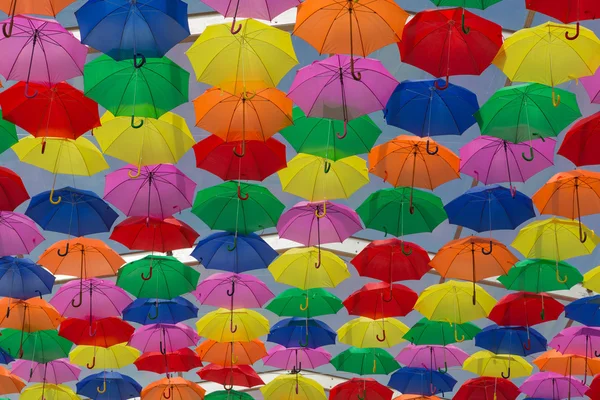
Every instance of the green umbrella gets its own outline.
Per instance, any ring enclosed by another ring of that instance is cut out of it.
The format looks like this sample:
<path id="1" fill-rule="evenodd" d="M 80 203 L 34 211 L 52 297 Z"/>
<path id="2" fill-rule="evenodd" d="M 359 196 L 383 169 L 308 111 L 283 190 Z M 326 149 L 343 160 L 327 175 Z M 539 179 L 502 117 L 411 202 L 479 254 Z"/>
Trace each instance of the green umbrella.
<path id="1" fill-rule="evenodd" d="M 342 302 L 338 297 L 327 291 L 320 288 L 304 290 L 296 288 L 292 288 L 286 290 L 273 299 L 265 308 L 279 316 L 292 317 L 302 317 L 311 318 L 326 315 L 336 314 L 343 306 Z"/>
<path id="2" fill-rule="evenodd" d="M 221 390 L 217 391 L 207 394 L 204 398 L 204 400 L 253 400 L 253 397 L 247 393 L 234 390 Z"/>
<path id="3" fill-rule="evenodd" d="M 246 234 L 276 226 L 278 220 L 285 207 L 267 188 L 259 185 L 233 181 L 230 181 L 198 191 L 192 209 L 193 213 L 212 229 L 221 230 Z"/>
<path id="4" fill-rule="evenodd" d="M 169 299 L 188 293 L 196 288 L 200 275 L 200 273 L 193 268 L 186 265 L 173 257 L 167 256 L 148 255 L 142 259 L 130 262 L 119 269 L 116 284 L 131 294 L 139 298 L 146 298 Z"/>
<path id="5" fill-rule="evenodd" d="M 116 116 L 132 116 L 132 127 L 141 127 L 142 124 L 135 125 L 133 116 L 140 117 L 158 118 L 163 114 L 188 101 L 189 73 L 166 57 L 158 58 L 148 58 L 141 67 L 135 68 L 133 60 L 117 61 L 108 56 L 104 55 L 85 65 L 84 70 L 84 89 L 85 95 L 93 99 Z"/>
<path id="6" fill-rule="evenodd" d="M 432 193 L 406 187 L 398 187 L 379 190 L 371 194 L 356 210 L 367 228 L 378 230 L 395 236 L 425 232 L 430 232 L 447 218 L 441 199 Z M 409 205 L 412 191 L 414 212 L 412 214 Z"/>
<path id="7" fill-rule="evenodd" d="M 0 109 L 0 154 L 7 150 L 11 147 L 18 142 L 17 132 L 15 125 L 3 119 L 2 118 L 2 112 Z"/>
<path id="8" fill-rule="evenodd" d="M 8 328 L 2 330 L 0 338 L 0 347 L 8 352 L 12 357 L 44 363 L 67 357 L 73 344 L 72 342 L 58 335 L 57 330 L 43 330 L 30 333 Z M 22 339 L 22 349 L 19 348 Z"/>
<path id="9" fill-rule="evenodd" d="M 511 290 L 538 293 L 560 290 L 566 290 L 583 281 L 583 276 L 575 267 L 563 261 L 559 261 L 544 259 L 526 259 L 516 263 L 508 272 L 506 275 L 502 275 L 498 279 L 507 289 Z"/>
<path id="10" fill-rule="evenodd" d="M 500 2 L 501 0 L 431 0 L 436 6 L 440 7 L 457 7 L 478 9 L 483 10 L 490 6 Z"/>
<path id="11" fill-rule="evenodd" d="M 423 318 L 415 324 L 403 337 L 405 339 L 416 345 L 446 345 L 459 342 L 466 340 L 471 340 L 482 330 L 470 322 L 459 324 L 451 324 L 447 322 L 431 321 L 426 318 Z"/>
<path id="12" fill-rule="evenodd" d="M 399 363 L 385 350 L 378 348 L 361 348 L 352 347 L 340 353 L 329 361 L 339 371 L 349 372 L 361 375 L 367 375 L 376 374 L 387 375 L 401 367 Z"/>
<path id="13" fill-rule="evenodd" d="M 344 122 L 340 120 L 307 117 L 299 107 L 294 107 L 293 112 L 293 125 L 286 127 L 280 132 L 284 137 L 298 153 L 305 153 L 325 158 L 334 161 L 350 156 L 369 152 L 382 131 L 369 117 L 365 115 L 348 122 L 347 127 L 347 135 L 341 140 L 337 134 L 344 131 Z"/>

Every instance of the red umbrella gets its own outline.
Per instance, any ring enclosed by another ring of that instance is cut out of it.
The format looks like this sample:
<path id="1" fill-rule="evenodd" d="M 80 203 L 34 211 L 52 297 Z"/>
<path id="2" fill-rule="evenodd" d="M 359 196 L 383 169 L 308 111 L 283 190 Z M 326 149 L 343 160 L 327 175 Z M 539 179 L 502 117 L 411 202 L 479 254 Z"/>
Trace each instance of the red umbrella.
<path id="1" fill-rule="evenodd" d="M 287 166 L 286 159 L 286 146 L 277 140 L 270 138 L 263 142 L 258 140 L 246 141 L 246 157 L 236 157 L 232 150 L 241 147 L 241 141 L 226 142 L 214 134 L 193 145 L 197 167 L 208 171 L 224 180 L 248 180 L 261 181 Z"/>
<path id="2" fill-rule="evenodd" d="M 90 130 L 101 125 L 98 112 L 98 103 L 84 96 L 83 92 L 64 82 L 50 86 L 36 83 L 29 83 L 30 91 L 39 93 L 34 97 L 27 97 L 24 82 L 18 82 L 0 94 L 0 104 L 3 114 L 3 118 L 19 126 L 36 137 L 53 137 L 75 139 Z"/>
<path id="3" fill-rule="evenodd" d="M 188 348 L 184 348 L 179 350 L 171 352 L 150 352 L 142 354 L 134 363 L 139 371 L 148 371 L 160 374 L 164 373 L 183 372 L 187 372 L 198 367 L 202 367 L 202 363 L 200 358 L 195 352 Z"/>
<path id="4" fill-rule="evenodd" d="M 502 27 L 492 22 L 482 18 L 462 8 L 452 8 L 430 10 L 419 12 L 405 26 L 402 39 L 398 44 L 400 50 L 402 62 L 413 65 L 437 77 L 446 77 L 446 86 L 440 87 L 436 81 L 435 86 L 439 89 L 446 89 L 450 75 L 479 75 L 489 66 L 496 55 L 502 44 Z"/>
<path id="5" fill-rule="evenodd" d="M 14 211 L 14 209 L 29 198 L 27 191 L 21 179 L 18 175 L 8 168 L 0 167 L 0 211 Z"/>
<path id="6" fill-rule="evenodd" d="M 354 378 L 334 386 L 330 391 L 329 400 L 391 400 L 393 395 L 393 391 L 375 380 L 371 378 Z"/>
<path id="7" fill-rule="evenodd" d="M 115 226 L 110 238 L 122 244 L 132 250 L 137 250 L 165 252 L 192 247 L 199 236 L 190 226 L 174 218 L 168 218 L 161 220 L 156 218 L 138 217 L 130 217 Z"/>
<path id="8" fill-rule="evenodd" d="M 530 10 L 539 12 L 551 17 L 557 19 L 566 24 L 577 21 L 576 28 L 572 33 L 565 32 L 565 37 L 569 40 L 574 40 L 579 36 L 580 28 L 580 21 L 583 20 L 597 19 L 600 15 L 600 2 L 597 0 L 526 0 L 526 8 Z"/>
<path id="9" fill-rule="evenodd" d="M 520 394 L 519 388 L 508 379 L 487 377 L 477 377 L 479 378 L 470 379 L 464 382 L 452 399 L 457 400 L 487 400 L 491 399 L 500 400 L 515 400 Z"/>
<path id="10" fill-rule="evenodd" d="M 120 343 L 128 342 L 135 329 L 133 326 L 119 318 L 115 317 L 109 317 L 92 321 L 91 325 L 89 319 L 68 318 L 61 323 L 59 329 L 59 335 L 69 340 L 77 345 L 87 345 L 107 348 Z"/>
<path id="11" fill-rule="evenodd" d="M 510 326 L 514 325 L 523 326 L 530 326 L 558 319 L 564 310 L 564 306 L 549 295 L 542 293 L 517 292 L 506 295 L 494 306 L 488 317 L 489 319 L 502 326 Z"/>
<path id="12" fill-rule="evenodd" d="M 252 387 L 260 385 L 264 385 L 264 382 L 251 366 L 247 365 L 244 365 L 225 367 L 215 364 L 210 364 L 197 372 L 200 378 L 206 380 L 222 384 L 226 390 L 230 390 L 234 386 Z"/>
<path id="13" fill-rule="evenodd" d="M 351 262 L 358 272 L 360 276 L 368 277 L 388 282 L 408 280 L 418 280 L 432 268 L 429 265 L 430 259 L 428 253 L 421 247 L 413 243 L 407 242 L 403 242 L 395 238 L 381 240 L 376 240 L 367 245 L 362 251 L 351 260 Z"/>
<path id="14" fill-rule="evenodd" d="M 577 166 L 594 165 L 600 164 L 600 154 L 597 150 L 600 146 L 600 112 L 582 119 L 577 122 L 568 130 L 558 151 L 558 154 L 568 159 Z"/>
<path id="15" fill-rule="evenodd" d="M 584 394 L 587 396 L 592 400 L 600 400 L 600 375 L 597 375 L 592 381 L 589 387 L 589 390 Z"/>
<path id="16" fill-rule="evenodd" d="M 412 309 L 418 298 L 418 294 L 406 286 L 399 284 L 390 284 L 386 282 L 380 282 L 376 283 L 369 283 L 365 285 L 360 289 L 351 294 L 343 303 L 350 315 L 357 315 L 374 319 L 403 316 L 407 315 Z"/>

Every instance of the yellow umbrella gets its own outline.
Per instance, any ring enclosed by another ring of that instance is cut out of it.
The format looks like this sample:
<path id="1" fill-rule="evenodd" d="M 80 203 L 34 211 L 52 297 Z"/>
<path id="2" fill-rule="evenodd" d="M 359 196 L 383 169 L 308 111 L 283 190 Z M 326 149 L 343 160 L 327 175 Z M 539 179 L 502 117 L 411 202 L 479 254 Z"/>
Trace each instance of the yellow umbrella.
<path id="1" fill-rule="evenodd" d="M 327 397 L 322 386 L 314 380 L 307 378 L 298 373 L 290 375 L 280 375 L 267 384 L 260 388 L 265 400 L 326 400 Z"/>
<path id="2" fill-rule="evenodd" d="M 278 172 L 283 191 L 291 193 L 310 201 L 319 201 L 337 199 L 345 199 L 349 197 L 357 190 L 369 182 L 368 171 L 365 160 L 357 156 L 351 156 L 332 162 L 320 157 L 300 153 L 287 163 L 287 167 Z"/>
<path id="3" fill-rule="evenodd" d="M 335 287 L 351 276 L 345 263 L 341 258 L 331 252 L 318 249 L 314 247 L 309 247 L 305 248 L 294 248 L 286 251 L 267 267 L 276 281 L 305 290 L 316 288 L 331 287 Z"/>
<path id="4" fill-rule="evenodd" d="M 387 348 L 392 347 L 404 341 L 403 336 L 409 331 L 409 327 L 397 319 L 392 318 L 372 319 L 365 317 L 360 317 L 351 320 L 337 330 L 338 340 L 342 343 L 361 348 Z"/>
<path id="5" fill-rule="evenodd" d="M 594 233 L 594 232 L 582 224 L 581 228 L 584 234 L 587 235 L 587 240 L 583 244 L 580 240 L 580 229 L 578 221 L 555 218 L 551 218 L 545 220 L 535 221 L 522 228 L 514 240 L 511 245 L 520 252 L 527 258 L 540 258 L 560 261 L 579 256 L 591 254 L 596 246 L 600 243 L 600 239 Z"/>
<path id="6" fill-rule="evenodd" d="M 583 275 L 584 279 L 583 278 L 582 286 L 587 289 L 591 290 L 595 292 L 600 292 L 600 266 L 597 266 Z"/>
<path id="7" fill-rule="evenodd" d="M 47 400 L 79 400 L 81 399 L 69 386 L 60 384 L 59 385 L 46 383 L 39 383 L 28 387 L 21 393 L 19 399 L 22 400 L 38 400 L 42 399 Z"/>
<path id="8" fill-rule="evenodd" d="M 140 356 L 140 351 L 135 348 L 126 345 L 126 343 L 122 343 L 106 348 L 80 345 L 74 348 L 69 355 L 70 362 L 76 365 L 87 367 L 89 369 L 118 369 L 133 364 L 136 359 Z"/>
<path id="9" fill-rule="evenodd" d="M 224 90 L 235 95 L 243 94 L 249 96 L 248 91 L 254 91 L 267 87 L 275 87 L 279 82 L 298 62 L 292 44 L 290 33 L 267 25 L 252 19 L 248 19 L 241 22 L 241 32 L 234 35 L 230 32 L 231 24 L 212 25 L 207 28 L 186 53 L 194 69 L 198 81 L 220 87 Z"/>
<path id="10" fill-rule="evenodd" d="M 269 333 L 270 328 L 268 320 L 256 311 L 241 308 L 232 310 L 222 308 L 208 313 L 197 321 L 196 326 L 199 335 L 218 342 L 235 342 L 240 341 L 247 342 Z"/>
<path id="11" fill-rule="evenodd" d="M 137 166 L 138 174 L 130 177 L 136 177 L 140 175 L 140 166 L 167 163 L 174 164 L 193 146 L 195 142 L 184 118 L 174 113 L 167 113 L 158 118 L 143 118 L 143 124 L 140 129 L 131 127 L 131 117 L 116 117 L 111 113 L 107 111 L 101 118 L 102 127 L 94 129 L 94 134 L 103 152 L 108 155 Z"/>
<path id="12" fill-rule="evenodd" d="M 573 31 L 574 26 L 549 22 L 535 27 L 520 30 L 509 36 L 504 42 L 493 62 L 511 81 L 524 82 L 534 82 L 554 87 L 564 82 L 586 76 L 593 75 L 600 66 L 600 41 L 591 30 L 581 27 L 580 34 L 577 40 L 570 40 L 565 37 L 565 33 Z M 553 105 L 558 106 L 560 102 L 560 96 L 556 97 L 553 89 Z"/>
<path id="13" fill-rule="evenodd" d="M 486 350 L 482 350 L 473 354 L 464 361 L 463 365 L 463 369 L 481 376 L 510 379 L 508 378 L 518 378 L 528 376 L 532 373 L 533 366 L 527 362 L 524 358 L 518 356 L 502 354 L 495 354 Z"/>

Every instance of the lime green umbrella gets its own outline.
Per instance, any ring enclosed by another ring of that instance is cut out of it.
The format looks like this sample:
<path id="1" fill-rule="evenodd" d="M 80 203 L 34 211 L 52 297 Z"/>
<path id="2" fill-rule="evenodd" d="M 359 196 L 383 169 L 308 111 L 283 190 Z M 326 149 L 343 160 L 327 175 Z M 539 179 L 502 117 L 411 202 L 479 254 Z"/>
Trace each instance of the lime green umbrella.
<path id="1" fill-rule="evenodd" d="M 284 291 L 274 298 L 265 308 L 279 316 L 292 317 L 302 317 L 311 318 L 326 315 L 336 314 L 343 306 L 341 299 L 326 290 L 319 288 L 304 290 L 297 288 L 292 288 Z"/>
<path id="2" fill-rule="evenodd" d="M 351 347 L 331 359 L 330 363 L 335 367 L 337 371 L 341 371 L 353 373 L 361 375 L 367 375 L 376 374 L 387 375 L 401 367 L 399 364 L 386 350 L 379 348 L 361 348 Z"/>
<path id="3" fill-rule="evenodd" d="M 192 291 L 196 288 L 200 275 L 195 269 L 184 264 L 174 257 L 166 256 L 149 255 L 141 259 L 127 263 L 118 270 L 117 285 L 136 297 L 141 298 L 171 299 Z"/>
<path id="4" fill-rule="evenodd" d="M 8 328 L 2 330 L 0 338 L 0 348 L 4 349 L 13 357 L 42 363 L 46 363 L 58 359 L 68 357 L 70 350 L 73 345 L 72 342 L 58 335 L 57 330 L 42 330 L 30 333 Z M 22 342 L 22 349 L 19 347 Z"/>
<path id="5" fill-rule="evenodd" d="M 477 333 L 482 330 L 472 323 L 452 324 L 447 322 L 435 321 L 431 321 L 426 318 L 423 318 L 412 327 L 409 330 L 403 337 L 405 339 L 416 345 L 446 345 L 473 339 Z"/>
<path id="6" fill-rule="evenodd" d="M 294 107 L 293 112 L 293 124 L 285 128 L 280 132 L 284 137 L 298 153 L 304 153 L 328 159 L 334 161 L 354 155 L 368 153 L 371 149 L 382 131 L 368 116 L 362 116 L 348 122 L 347 127 L 347 135 L 341 139 L 338 134 L 344 132 L 344 122 L 340 120 L 307 117 L 299 107 Z"/>
<path id="7" fill-rule="evenodd" d="M 207 393 L 203 400 L 253 400 L 253 397 L 247 393 L 234 390 L 220 390 L 208 394 Z"/>
<path id="8" fill-rule="evenodd" d="M 559 290 L 568 290 L 573 286 L 583 281 L 583 276 L 575 267 L 563 261 L 550 260 L 546 259 L 526 259 L 516 263 L 513 267 L 509 269 L 507 274 L 499 277 L 498 279 L 508 290 L 523 291 L 537 293 L 554 291 Z"/>
<path id="9" fill-rule="evenodd" d="M 198 191 L 192 209 L 193 213 L 212 229 L 221 230 L 246 234 L 276 226 L 278 220 L 285 207 L 267 188 L 259 185 L 240 182 L 230 181 Z"/>
<path id="10" fill-rule="evenodd" d="M 18 142 L 17 132 L 15 125 L 7 121 L 2 118 L 2 112 L 0 109 L 0 154 L 7 150 L 11 147 Z"/>
<path id="11" fill-rule="evenodd" d="M 432 231 L 447 218 L 441 199 L 432 193 L 406 187 L 398 187 L 379 190 L 371 194 L 356 210 L 367 228 L 373 229 L 396 236 Z M 413 193 L 413 213 L 410 212 L 410 203 L 411 189 Z"/>

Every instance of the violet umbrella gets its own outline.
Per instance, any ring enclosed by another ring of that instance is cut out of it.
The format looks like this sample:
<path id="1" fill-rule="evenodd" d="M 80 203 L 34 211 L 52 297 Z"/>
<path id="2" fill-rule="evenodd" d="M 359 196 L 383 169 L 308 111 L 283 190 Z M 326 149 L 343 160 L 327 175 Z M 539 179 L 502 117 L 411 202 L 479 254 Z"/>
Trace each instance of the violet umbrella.
<path id="1" fill-rule="evenodd" d="M 438 370 L 445 373 L 449 367 L 461 366 L 469 356 L 467 353 L 455 346 L 451 345 L 444 346 L 438 345 L 416 345 L 410 344 L 402 349 L 395 359 L 402 364 L 408 367 L 417 368 L 425 368 L 431 370 Z"/>
<path id="2" fill-rule="evenodd" d="M 0 257 L 13 255 L 28 254 L 45 239 L 41 234 L 34 221 L 22 214 L 8 211 L 0 211 L 0 236 L 3 240 L 0 240 Z"/>
<path id="3" fill-rule="evenodd" d="M 164 219 L 192 206 L 196 183 L 190 179 L 176 167 L 170 164 L 159 164 L 140 167 L 140 177 L 134 178 L 130 177 L 137 174 L 138 167 L 130 165 L 119 169 L 107 175 L 104 193 L 104 199 L 112 204 L 128 216 L 143 216 Z"/>
<path id="4" fill-rule="evenodd" d="M 225 273 L 216 273 L 203 280 L 192 293 L 198 300 L 201 304 L 230 309 L 245 308 L 260 308 L 267 302 L 275 296 L 268 287 L 256 277 L 247 274 Z"/>
<path id="5" fill-rule="evenodd" d="M 331 354 L 325 350 L 318 348 L 313 349 L 302 347 L 295 347 L 287 348 L 281 345 L 276 345 L 269 350 L 267 355 L 263 359 L 264 365 L 287 370 L 291 370 L 296 373 L 300 373 L 303 369 L 314 369 L 329 363 L 331 359 Z"/>
<path id="6" fill-rule="evenodd" d="M 527 378 L 519 388 L 521 392 L 531 397 L 550 399 L 564 399 L 574 397 L 584 397 L 586 392 L 589 388 L 576 378 L 569 377 L 553 372 L 539 372 Z"/>
<path id="7" fill-rule="evenodd" d="M 580 79 L 589 97 L 591 102 L 596 104 L 600 104 L 600 68 L 593 74 L 595 75 L 583 77 Z"/>
<path id="8" fill-rule="evenodd" d="M 588 358 L 595 357 L 600 357 L 600 328 L 582 326 L 565 328 L 550 341 L 549 346 L 555 349 L 562 354 L 572 354 L 585 357 L 585 361 L 586 365 L 583 384 L 587 382 L 587 364 Z"/>
<path id="9" fill-rule="evenodd" d="M 28 382 L 37 382 L 53 384 L 61 384 L 73 381 L 77 381 L 81 372 L 81 368 L 70 363 L 66 357 L 45 363 L 40 363 L 28 360 L 17 360 L 12 364 L 11 369 L 12 373 L 20 377 Z"/>
<path id="10" fill-rule="evenodd" d="M 346 136 L 348 121 L 367 114 L 384 109 L 398 82 L 385 68 L 379 60 L 364 58 L 358 58 L 354 60 L 354 73 L 360 73 L 362 79 L 356 80 L 352 77 L 351 64 L 351 58 L 346 55 L 335 55 L 322 61 L 316 61 L 298 71 L 288 93 L 288 97 L 303 110 L 307 117 L 319 117 L 340 120 L 344 121 L 344 133 L 336 135 L 341 139 Z"/>
<path id="11" fill-rule="evenodd" d="M 137 329 L 129 340 L 129 346 L 136 348 L 143 353 L 154 352 L 159 352 L 164 355 L 168 352 L 173 352 L 188 347 L 197 345 L 200 338 L 193 329 L 186 325 L 181 323 L 173 324 L 167 324 L 159 323 L 157 324 L 147 325 Z"/>

